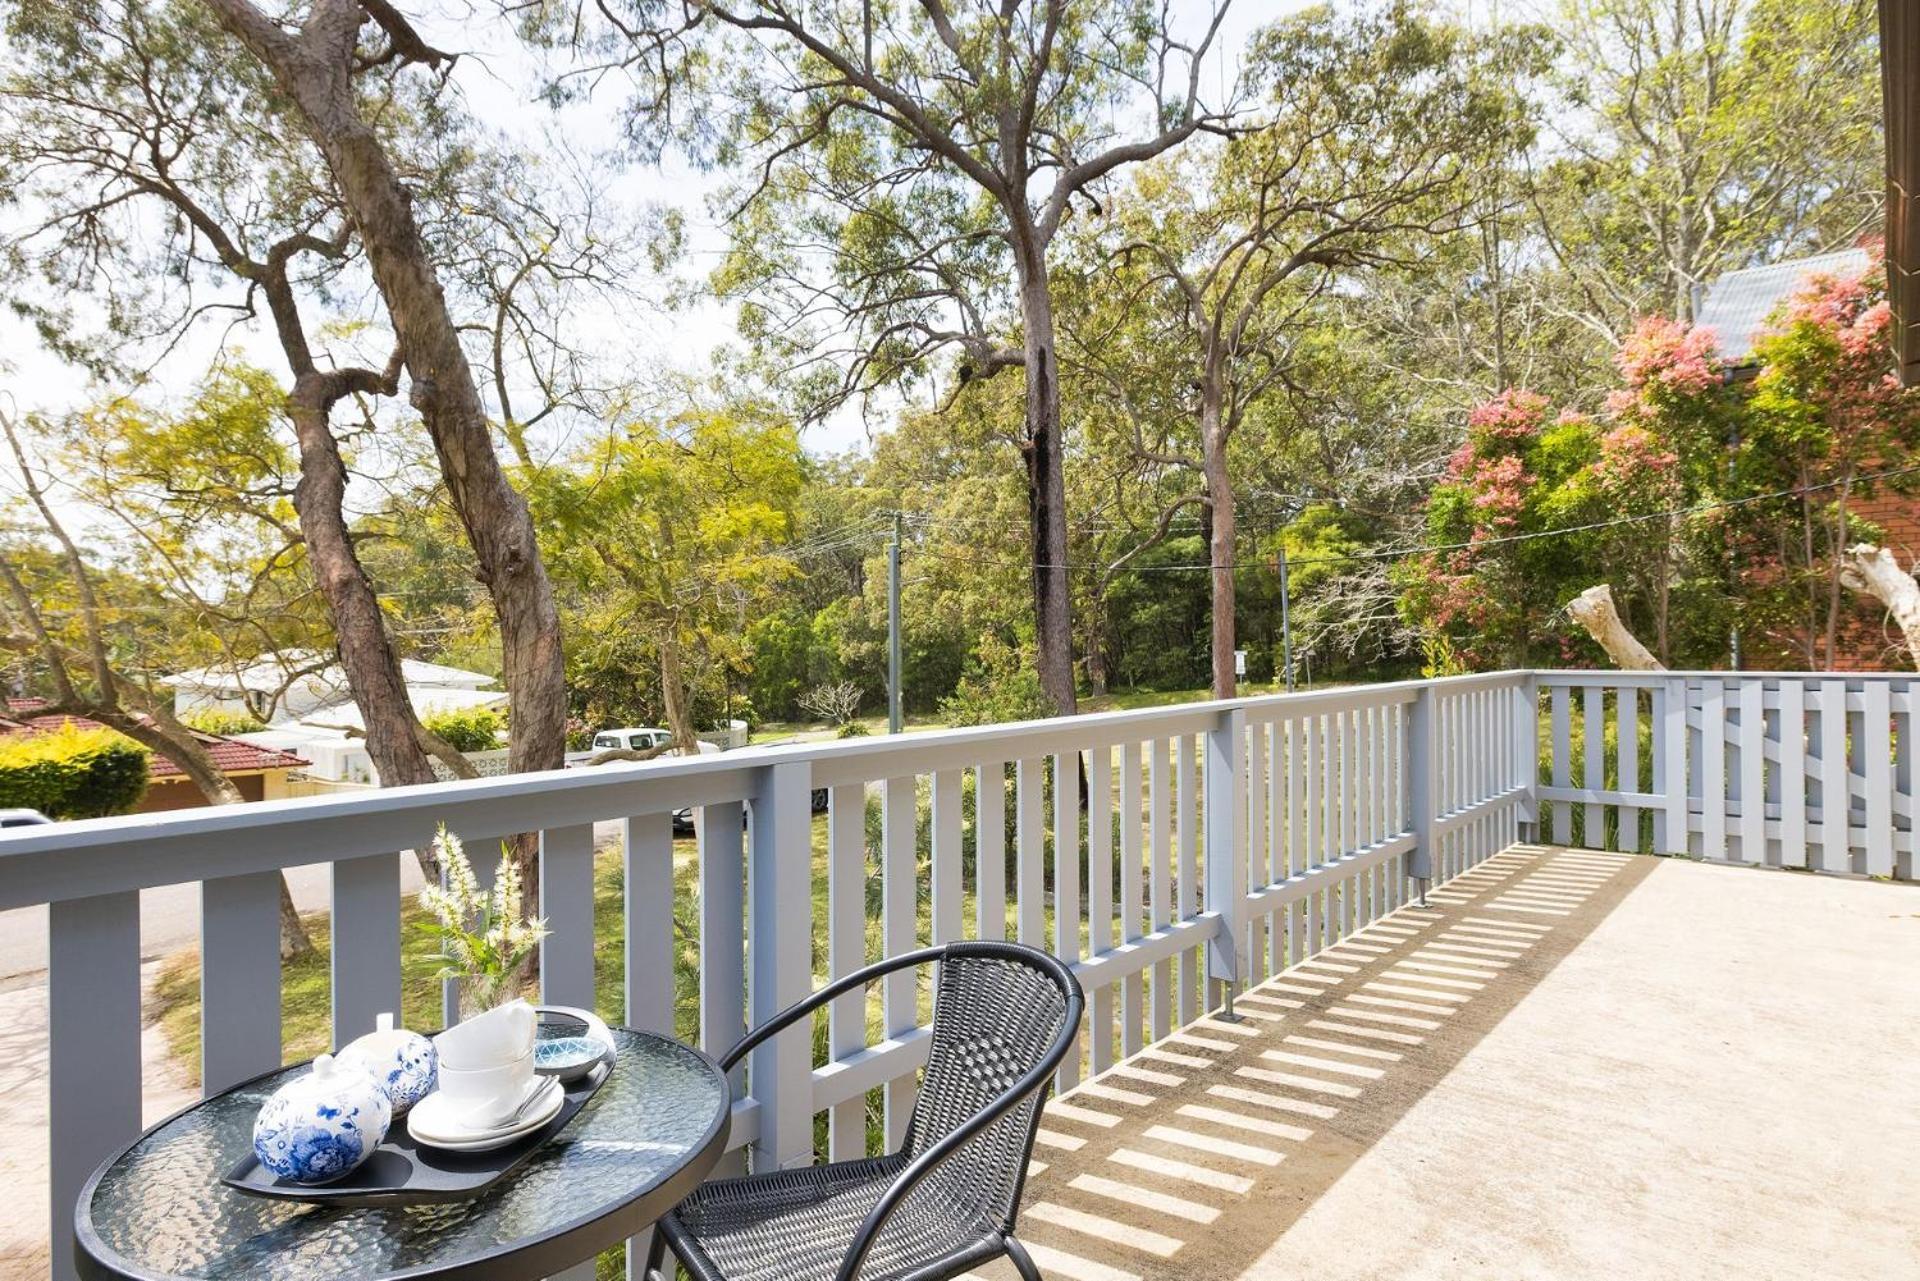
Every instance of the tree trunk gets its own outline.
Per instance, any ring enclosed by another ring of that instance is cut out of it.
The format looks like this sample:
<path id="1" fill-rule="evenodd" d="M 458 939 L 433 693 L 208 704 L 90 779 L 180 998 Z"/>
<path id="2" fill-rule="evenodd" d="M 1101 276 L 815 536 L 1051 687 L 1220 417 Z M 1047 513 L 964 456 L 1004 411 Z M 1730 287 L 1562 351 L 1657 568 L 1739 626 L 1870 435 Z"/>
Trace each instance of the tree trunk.
<path id="1" fill-rule="evenodd" d="M 1228 434 L 1222 412 L 1223 390 L 1216 379 L 1209 378 L 1203 383 L 1200 422 L 1203 453 L 1203 478 L 1211 513 L 1209 525 L 1211 676 L 1213 696 L 1220 700 L 1237 695 L 1236 650 L 1236 592 L 1235 569 L 1237 513 L 1226 457 Z"/>
<path id="2" fill-rule="evenodd" d="M 510 770 L 559 768 L 564 762 L 565 686 L 557 610 L 526 505 L 501 467 L 474 377 L 405 186 L 372 127 L 359 116 L 352 80 L 358 30 L 369 16 L 356 0 L 316 0 L 297 35 L 284 31 L 247 0 L 206 0 L 222 22 L 272 72 L 325 157 L 388 313 L 410 382 L 410 398 L 433 440 L 444 480 L 476 556 L 479 577 L 489 590 L 502 638 L 504 678 L 513 706 Z"/>
<path id="3" fill-rule="evenodd" d="M 223 24 L 270 71 L 325 158 L 392 324 L 399 354 L 410 379 L 410 399 L 432 438 L 448 493 L 476 556 L 478 576 L 489 590 L 502 641 L 504 678 L 513 711 L 508 767 L 516 771 L 559 768 L 564 764 L 566 692 L 557 609 L 525 502 L 509 482 L 500 464 L 476 383 L 420 227 L 412 214 L 411 197 L 372 126 L 360 117 L 353 82 L 359 29 L 371 16 L 358 0 L 315 0 L 297 32 L 288 32 L 248 0 L 204 0 Z M 526 834 L 512 840 L 529 900 L 538 903 L 538 844 Z M 397 14 L 382 19 L 392 46 L 407 58 L 439 65 L 445 57 L 392 30 Z"/>
<path id="4" fill-rule="evenodd" d="M 1061 716 L 1077 711 L 1072 652 L 1072 624 L 1067 565 L 1068 551 L 1063 451 L 1052 300 L 1043 252 L 1018 253 L 1026 385 L 1026 438 L 1022 444 L 1026 468 L 1032 554 L 1032 581 L 1039 674 L 1043 688 Z"/>
<path id="5" fill-rule="evenodd" d="M 691 718 L 678 641 L 672 634 L 670 627 L 662 630 L 659 642 L 663 701 L 666 718 L 676 746 L 685 757 L 698 754 L 698 741 Z"/>
<path id="6" fill-rule="evenodd" d="M 1848 548 L 1841 571 L 1841 582 L 1851 590 L 1872 596 L 1883 604 L 1901 629 L 1915 667 L 1920 669 L 1920 582 L 1900 566 L 1890 549 L 1863 543 Z"/>
<path id="7" fill-rule="evenodd" d="M 1566 606 L 1567 613 L 1589 633 L 1618 667 L 1624 670 L 1664 670 L 1664 666 L 1625 626 L 1616 609 L 1608 585 L 1600 584 L 1584 590 Z"/>
<path id="8" fill-rule="evenodd" d="M 103 712 L 97 719 L 177 763 L 211 806 L 246 803 L 244 796 L 216 764 L 191 730 L 164 712 L 149 719 L 117 709 Z M 279 952 L 282 962 L 313 953 L 315 949 L 294 904 L 284 871 L 279 876 Z"/>

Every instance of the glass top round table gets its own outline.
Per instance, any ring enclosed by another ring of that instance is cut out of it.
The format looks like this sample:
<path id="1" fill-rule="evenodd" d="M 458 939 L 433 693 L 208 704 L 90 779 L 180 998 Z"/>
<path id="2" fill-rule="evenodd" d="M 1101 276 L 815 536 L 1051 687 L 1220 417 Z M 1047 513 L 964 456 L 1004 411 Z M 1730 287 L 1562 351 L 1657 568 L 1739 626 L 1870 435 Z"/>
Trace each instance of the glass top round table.
<path id="1" fill-rule="evenodd" d="M 250 1150 L 253 1119 L 274 1088 L 305 1065 L 270 1073 L 188 1109 L 152 1129 L 94 1173 L 76 1205 L 76 1263 L 85 1278 L 171 1279 L 459 1278 L 465 1281 L 529 1281 L 560 1272 L 643 1230 L 691 1191 L 716 1164 L 727 1140 L 731 1100 L 727 1081 L 709 1057 L 669 1037 L 615 1028 L 618 1055 L 613 1071 L 581 1112 L 525 1163 L 470 1201 L 399 1208 L 347 1209 L 252 1197 L 221 1184 L 221 1177 Z"/>

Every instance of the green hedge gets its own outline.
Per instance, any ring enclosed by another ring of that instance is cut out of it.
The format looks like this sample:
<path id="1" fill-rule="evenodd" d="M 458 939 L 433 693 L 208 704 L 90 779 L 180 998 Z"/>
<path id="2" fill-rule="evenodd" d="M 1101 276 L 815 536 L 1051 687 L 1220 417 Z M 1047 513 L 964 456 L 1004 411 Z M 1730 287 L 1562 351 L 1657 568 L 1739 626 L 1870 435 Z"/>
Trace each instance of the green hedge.
<path id="1" fill-rule="evenodd" d="M 32 808 L 57 820 L 127 813 L 144 797 L 149 781 L 149 751 L 112 730 L 68 727 L 48 733 L 10 737 L 0 741 L 0 808 Z"/>
<path id="2" fill-rule="evenodd" d="M 269 726 L 249 713 L 213 708 L 185 714 L 179 718 L 184 725 L 203 733 L 225 736 L 265 730 Z"/>
<path id="3" fill-rule="evenodd" d="M 421 720 L 424 728 L 437 735 L 459 752 L 466 753 L 493 750 L 500 747 L 499 734 L 506 724 L 505 718 L 493 709 L 478 707 L 464 710 L 450 710 L 428 715 Z"/>

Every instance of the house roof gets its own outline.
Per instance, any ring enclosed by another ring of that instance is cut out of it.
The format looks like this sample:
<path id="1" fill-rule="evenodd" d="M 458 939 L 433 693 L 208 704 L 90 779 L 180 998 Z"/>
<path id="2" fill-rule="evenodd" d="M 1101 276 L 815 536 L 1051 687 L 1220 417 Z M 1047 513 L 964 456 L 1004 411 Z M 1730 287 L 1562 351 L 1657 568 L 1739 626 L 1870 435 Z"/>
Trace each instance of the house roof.
<path id="1" fill-rule="evenodd" d="M 291 673 L 305 672 L 295 683 L 344 692 L 347 686 L 344 672 L 337 663 L 326 662 L 316 651 L 296 650 L 261 657 L 244 668 L 202 668 L 175 673 L 162 679 L 162 683 L 174 688 L 214 692 L 243 690 L 271 694 L 288 684 Z M 486 674 L 413 659 L 401 659 L 402 677 L 407 684 L 432 688 L 474 689 L 496 684 L 495 678 Z"/>
<path id="2" fill-rule="evenodd" d="M 1856 248 L 1725 273 L 1708 287 L 1695 323 L 1714 330 L 1720 355 L 1730 363 L 1741 364 L 1751 353 L 1754 340 L 1774 309 L 1814 274 L 1851 274 L 1866 270 L 1871 260 L 1865 250 Z"/>
<path id="3" fill-rule="evenodd" d="M 227 737 L 192 730 L 193 735 L 204 747 L 222 773 L 232 775 L 305 766 L 310 763 L 300 756 Z M 47 704 L 39 699 L 8 699 L 6 715 L 0 716 L 0 736 L 17 736 L 53 732 L 67 726 L 88 729 L 108 728 L 86 717 L 40 712 Z M 150 755 L 150 779 L 155 782 L 183 780 L 188 777 L 186 771 L 166 754 L 155 752 Z"/>
<path id="4" fill-rule="evenodd" d="M 504 707 L 508 701 L 508 693 L 502 690 L 420 685 L 409 681 L 407 692 L 416 716 L 423 719 L 436 714 L 479 708 Z M 273 721 L 272 729 L 309 728 L 337 731 L 347 729 L 365 731 L 365 721 L 359 706 L 350 698 L 341 698 L 300 713 L 297 717 L 284 716 Z"/>

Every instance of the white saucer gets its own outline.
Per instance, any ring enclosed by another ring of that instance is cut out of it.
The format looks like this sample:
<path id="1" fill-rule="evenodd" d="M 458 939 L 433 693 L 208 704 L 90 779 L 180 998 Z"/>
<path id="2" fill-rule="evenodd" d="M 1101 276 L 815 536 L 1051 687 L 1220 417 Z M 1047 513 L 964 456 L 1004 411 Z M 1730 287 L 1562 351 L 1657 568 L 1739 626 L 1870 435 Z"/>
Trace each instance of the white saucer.
<path id="1" fill-rule="evenodd" d="M 448 1151 L 481 1152 L 504 1146 L 545 1125 L 560 1111 L 565 1099 L 565 1092 L 558 1082 L 548 1078 L 539 1078 L 528 1097 L 541 1096 L 519 1119 L 507 1126 L 492 1128 L 477 1127 L 461 1119 L 453 1110 L 445 1095 L 438 1092 L 429 1095 L 406 1114 L 409 1132 L 419 1143 Z"/>

